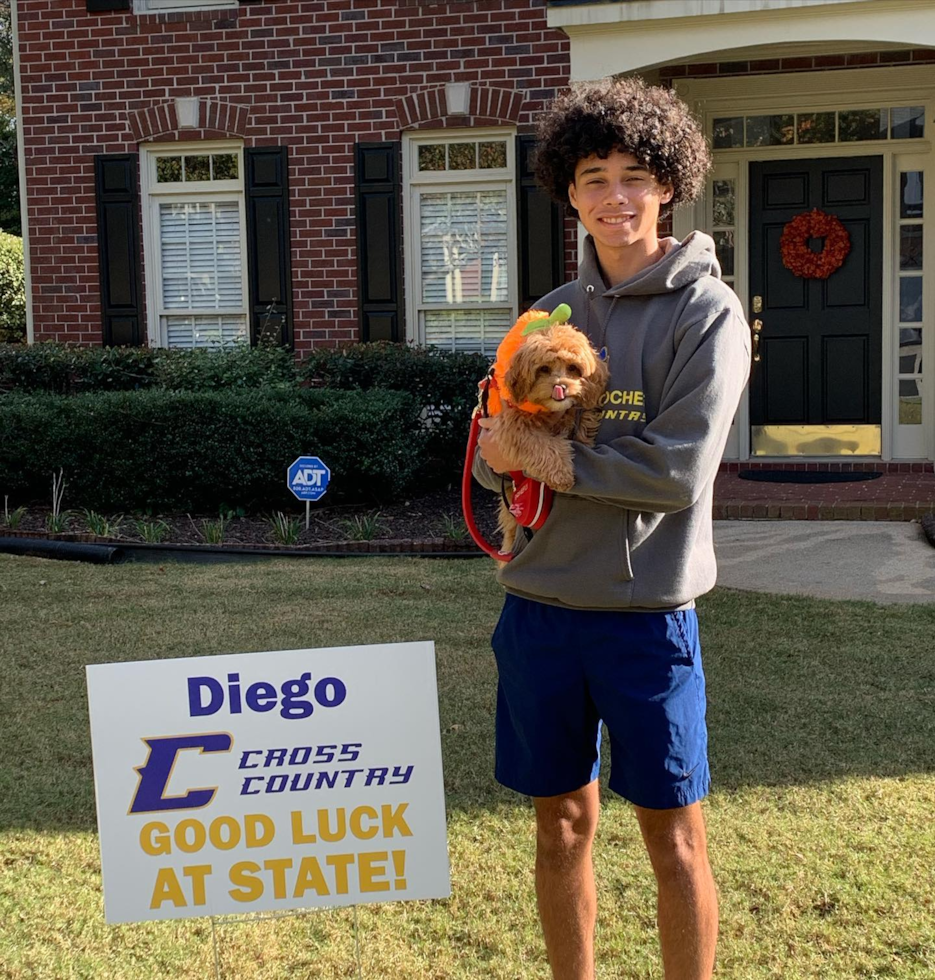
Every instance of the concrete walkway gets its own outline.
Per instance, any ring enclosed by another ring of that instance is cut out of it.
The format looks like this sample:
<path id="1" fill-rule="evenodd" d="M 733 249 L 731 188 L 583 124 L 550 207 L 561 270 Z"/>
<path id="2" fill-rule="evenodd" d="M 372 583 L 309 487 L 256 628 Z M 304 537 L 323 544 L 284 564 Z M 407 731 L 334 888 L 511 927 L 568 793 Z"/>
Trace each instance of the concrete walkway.
<path id="1" fill-rule="evenodd" d="M 935 603 L 935 548 L 928 543 L 918 522 L 820 521 L 731 521 L 714 521 L 714 538 L 719 570 L 718 586 L 772 593 L 800 594 L 833 599 L 859 599 L 885 603 Z"/>

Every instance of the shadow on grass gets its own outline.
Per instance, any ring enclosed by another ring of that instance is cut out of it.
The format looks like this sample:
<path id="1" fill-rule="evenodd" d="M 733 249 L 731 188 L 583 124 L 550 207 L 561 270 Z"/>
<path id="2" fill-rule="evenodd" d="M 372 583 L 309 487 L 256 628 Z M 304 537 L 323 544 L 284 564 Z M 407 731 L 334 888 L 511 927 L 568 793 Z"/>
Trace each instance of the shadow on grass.
<path id="1" fill-rule="evenodd" d="M 0 829 L 92 830 L 96 828 L 84 671 L 86 663 L 432 638 L 436 641 L 442 742 L 449 813 L 495 808 L 521 800 L 492 780 L 496 673 L 488 642 L 502 598 L 497 585 L 473 562 L 380 561 L 324 563 L 299 571 L 293 566 L 120 568 L 77 566 L 0 556 L 0 667 L 3 671 L 0 697 Z M 891 776 L 935 770 L 935 606 L 901 606 L 802 599 L 718 590 L 698 601 L 709 699 L 708 715 L 714 791 L 799 784 L 855 776 Z"/>

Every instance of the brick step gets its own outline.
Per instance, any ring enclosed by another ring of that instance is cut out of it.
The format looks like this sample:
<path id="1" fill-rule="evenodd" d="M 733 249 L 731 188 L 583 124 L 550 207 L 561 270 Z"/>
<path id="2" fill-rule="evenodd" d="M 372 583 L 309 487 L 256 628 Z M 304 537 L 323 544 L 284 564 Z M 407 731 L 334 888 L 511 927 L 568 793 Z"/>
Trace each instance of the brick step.
<path id="1" fill-rule="evenodd" d="M 889 471 L 877 478 L 850 483 L 806 484 L 780 483 L 766 483 L 741 479 L 736 472 L 721 472 L 716 476 L 714 501 L 714 519 L 753 519 L 758 518 L 820 520 L 914 520 L 935 511 L 935 474 L 928 472 Z"/>
<path id="2" fill-rule="evenodd" d="M 720 500 L 715 499 L 713 514 L 715 520 L 765 519 L 798 520 L 911 521 L 935 513 L 935 501 L 924 503 L 909 502 L 863 503 L 850 501 L 824 502 L 805 500 L 797 502 Z"/>
<path id="3" fill-rule="evenodd" d="M 764 462 L 758 461 L 739 462 L 735 461 L 722 461 L 719 465 L 719 473 L 736 473 L 743 470 L 785 470 L 804 471 L 855 472 L 912 473 L 935 473 L 935 462 L 927 461 L 906 462 L 894 461 L 887 462 L 877 461 L 831 461 L 827 462 L 777 461 Z"/>

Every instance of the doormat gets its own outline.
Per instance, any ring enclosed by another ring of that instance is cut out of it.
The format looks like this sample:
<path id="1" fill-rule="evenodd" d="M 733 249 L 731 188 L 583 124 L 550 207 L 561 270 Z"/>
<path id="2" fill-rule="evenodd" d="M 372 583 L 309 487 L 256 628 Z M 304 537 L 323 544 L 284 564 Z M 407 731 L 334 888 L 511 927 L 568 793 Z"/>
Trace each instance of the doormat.
<path id="1" fill-rule="evenodd" d="M 809 484 L 854 482 L 875 479 L 882 476 L 882 472 L 875 472 L 857 471 L 851 472 L 776 470 L 746 470 L 737 473 L 741 479 L 764 482 Z"/>

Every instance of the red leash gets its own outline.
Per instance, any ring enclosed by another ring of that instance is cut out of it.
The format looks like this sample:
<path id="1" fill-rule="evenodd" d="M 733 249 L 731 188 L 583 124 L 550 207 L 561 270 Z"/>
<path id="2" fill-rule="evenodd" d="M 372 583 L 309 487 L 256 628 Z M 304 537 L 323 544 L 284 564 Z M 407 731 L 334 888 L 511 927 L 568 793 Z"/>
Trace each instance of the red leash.
<path id="1" fill-rule="evenodd" d="M 473 540 L 483 551 L 498 561 L 510 561 L 514 556 L 510 553 L 503 553 L 489 544 L 481 534 L 475 522 L 472 505 L 471 494 L 473 461 L 478 442 L 482 412 L 479 405 L 473 412 L 463 471 L 461 491 L 463 513 L 466 525 Z"/>
<path id="2" fill-rule="evenodd" d="M 481 417 L 487 417 L 486 407 L 489 387 L 496 384 L 495 378 L 490 375 L 481 383 L 480 399 L 473 413 L 462 477 L 462 508 L 466 525 L 473 540 L 482 550 L 496 560 L 504 562 L 512 560 L 513 553 L 494 549 L 482 536 L 474 519 L 471 496 L 473 462 L 478 442 Z M 551 508 L 554 492 L 549 486 L 526 476 L 520 471 L 509 473 L 515 488 L 509 510 L 524 529 L 538 530 L 545 522 Z"/>

